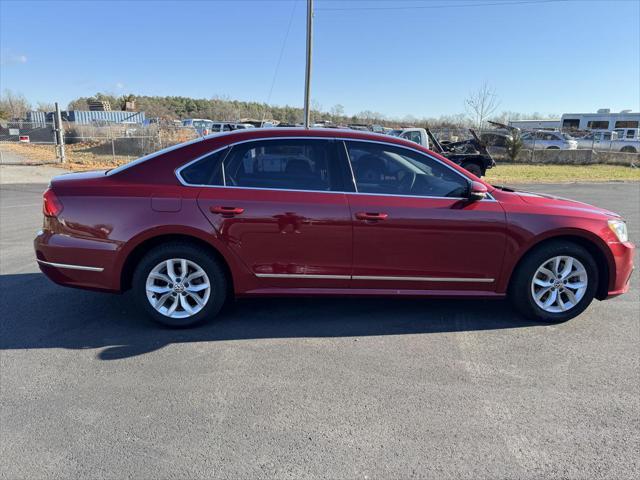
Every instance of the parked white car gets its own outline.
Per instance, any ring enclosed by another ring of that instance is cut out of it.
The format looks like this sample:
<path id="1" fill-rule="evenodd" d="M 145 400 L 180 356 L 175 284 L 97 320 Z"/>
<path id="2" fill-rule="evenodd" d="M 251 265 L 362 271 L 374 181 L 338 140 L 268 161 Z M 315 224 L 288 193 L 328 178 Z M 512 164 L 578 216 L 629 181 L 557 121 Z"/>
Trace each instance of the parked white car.
<path id="1" fill-rule="evenodd" d="M 547 149 L 552 149 L 573 150 L 578 148 L 578 142 L 571 136 L 565 133 L 554 131 L 545 131 L 541 130 L 539 131 L 523 133 L 521 137 L 524 149 L 532 149 L 536 150 Z"/>
<path id="2" fill-rule="evenodd" d="M 627 140 L 626 135 L 627 132 L 623 130 L 624 138 L 619 138 L 617 131 L 611 132 L 605 132 L 599 131 L 593 132 L 581 138 L 577 139 L 579 148 L 584 149 L 589 149 L 599 151 L 617 151 L 627 153 L 635 153 L 640 152 L 640 140 L 631 138 Z M 630 129 L 637 137 L 637 132 L 633 132 L 634 129 Z"/>

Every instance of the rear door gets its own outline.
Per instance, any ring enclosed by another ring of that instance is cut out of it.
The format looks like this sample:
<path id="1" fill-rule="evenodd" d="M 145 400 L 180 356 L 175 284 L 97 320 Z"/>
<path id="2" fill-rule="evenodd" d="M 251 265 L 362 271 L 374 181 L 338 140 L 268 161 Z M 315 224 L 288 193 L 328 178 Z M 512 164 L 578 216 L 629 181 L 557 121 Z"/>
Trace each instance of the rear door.
<path id="1" fill-rule="evenodd" d="M 219 236 L 257 278 L 263 287 L 302 288 L 346 288 L 349 284 L 352 261 L 352 228 L 350 214 L 343 186 L 343 179 L 334 141 L 329 139 L 264 139 L 236 144 L 225 154 L 215 181 L 223 185 L 202 189 L 198 202 L 200 207 L 217 231 Z"/>
<path id="2" fill-rule="evenodd" d="M 348 141 L 344 143 L 352 166 L 357 192 L 348 194 L 354 229 L 354 262 L 352 286 L 358 288 L 422 290 L 461 290 L 494 291 L 501 267 L 505 245 L 505 214 L 499 203 L 491 199 L 470 203 L 465 199 L 470 180 L 439 161 L 414 150 L 381 143 Z"/>

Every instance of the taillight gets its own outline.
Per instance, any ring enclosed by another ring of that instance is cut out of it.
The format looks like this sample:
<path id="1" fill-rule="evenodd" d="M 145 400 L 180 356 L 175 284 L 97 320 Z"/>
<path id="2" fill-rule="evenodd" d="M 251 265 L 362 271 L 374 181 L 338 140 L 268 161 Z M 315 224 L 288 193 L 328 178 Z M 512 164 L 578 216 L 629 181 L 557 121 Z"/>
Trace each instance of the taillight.
<path id="1" fill-rule="evenodd" d="M 63 210 L 63 206 L 61 202 L 50 187 L 43 193 L 43 212 L 45 216 L 50 217 L 55 217 L 59 215 Z"/>

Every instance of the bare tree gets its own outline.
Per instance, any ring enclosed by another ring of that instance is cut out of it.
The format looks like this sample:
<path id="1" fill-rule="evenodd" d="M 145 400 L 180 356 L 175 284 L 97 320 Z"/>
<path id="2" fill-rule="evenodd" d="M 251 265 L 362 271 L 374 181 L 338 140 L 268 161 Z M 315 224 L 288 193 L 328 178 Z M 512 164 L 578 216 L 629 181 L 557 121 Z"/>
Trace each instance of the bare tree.
<path id="1" fill-rule="evenodd" d="M 37 105 L 36 109 L 37 111 L 46 112 L 51 112 L 55 111 L 55 106 L 53 103 L 49 102 L 38 102 Z"/>
<path id="2" fill-rule="evenodd" d="M 341 120 L 344 115 L 344 106 L 341 104 L 336 104 L 331 108 L 330 113 L 333 121 L 337 123 L 341 121 Z"/>
<path id="3" fill-rule="evenodd" d="M 31 105 L 23 95 L 8 89 L 5 89 L 0 99 L 0 110 L 4 111 L 9 119 L 23 119 L 26 117 L 26 113 L 31 110 Z"/>
<path id="4" fill-rule="evenodd" d="M 482 130 L 487 119 L 495 112 L 499 105 L 499 102 L 496 94 L 492 87 L 486 82 L 484 82 L 477 91 L 471 93 L 465 101 L 465 107 L 469 116 L 471 117 L 471 121 L 478 130 Z"/>

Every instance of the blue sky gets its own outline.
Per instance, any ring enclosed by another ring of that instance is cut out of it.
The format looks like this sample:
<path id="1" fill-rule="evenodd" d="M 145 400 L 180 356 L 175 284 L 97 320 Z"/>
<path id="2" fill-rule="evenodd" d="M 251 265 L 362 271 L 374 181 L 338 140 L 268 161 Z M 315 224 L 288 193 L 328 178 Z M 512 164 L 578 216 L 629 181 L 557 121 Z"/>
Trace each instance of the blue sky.
<path id="1" fill-rule="evenodd" d="M 550 113 L 587 112 L 602 108 L 640 110 L 640 0 L 622 1 L 499 0 L 353 1 L 316 0 L 312 98 L 326 110 L 335 104 L 342 104 L 349 115 L 367 109 L 395 117 L 429 117 L 464 112 L 464 98 L 486 80 L 496 91 L 501 110 Z M 31 101 L 59 101 L 64 105 L 73 98 L 101 92 L 204 97 L 218 96 L 301 106 L 304 86 L 305 22 L 306 2 L 302 1 L 76 1 L 69 2 L 0 0 L 1 88 L 22 92 Z M 270 89 L 290 20 L 291 26 L 270 98 Z"/>

